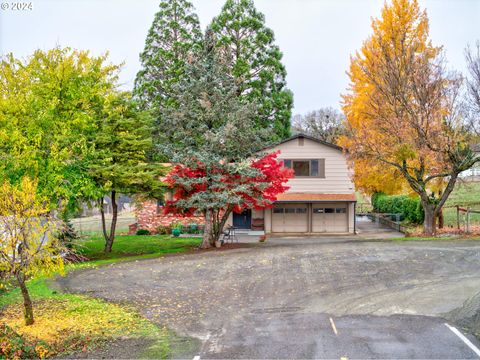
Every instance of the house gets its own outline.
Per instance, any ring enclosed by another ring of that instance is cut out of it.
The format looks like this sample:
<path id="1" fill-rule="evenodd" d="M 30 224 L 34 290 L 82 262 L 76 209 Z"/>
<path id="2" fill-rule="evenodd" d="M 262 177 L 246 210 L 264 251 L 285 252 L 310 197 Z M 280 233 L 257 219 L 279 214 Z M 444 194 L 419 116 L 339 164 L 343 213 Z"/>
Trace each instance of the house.
<path id="1" fill-rule="evenodd" d="M 284 161 L 285 166 L 291 167 L 296 175 L 288 181 L 289 190 L 283 194 L 279 195 L 272 208 L 263 210 L 247 209 L 240 214 L 232 213 L 226 224 L 232 225 L 239 229 L 258 231 L 263 231 L 267 234 L 304 234 L 327 233 L 355 233 L 355 212 L 356 198 L 345 156 L 340 147 L 303 134 L 297 134 L 268 149 L 272 151 L 280 151 L 278 158 Z M 201 223 L 203 218 L 199 217 L 192 219 L 178 219 L 171 215 L 165 216 L 161 210 L 162 203 L 148 202 L 142 204 L 137 213 L 138 226 L 153 231 L 160 225 L 167 225 L 172 222 L 179 220 L 186 224 L 194 222 Z"/>
<path id="2" fill-rule="evenodd" d="M 459 174 L 459 176 L 465 180 L 479 181 L 480 179 L 480 162 L 477 162 L 473 167 Z M 471 148 L 476 156 L 480 156 L 480 144 L 477 144 Z"/>

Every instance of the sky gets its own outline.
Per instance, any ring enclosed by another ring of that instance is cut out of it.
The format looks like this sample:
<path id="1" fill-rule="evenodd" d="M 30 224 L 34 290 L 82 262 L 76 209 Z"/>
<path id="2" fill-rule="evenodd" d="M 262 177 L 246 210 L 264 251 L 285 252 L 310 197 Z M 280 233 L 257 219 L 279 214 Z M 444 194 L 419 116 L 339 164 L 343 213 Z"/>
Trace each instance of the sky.
<path id="1" fill-rule="evenodd" d="M 350 56 L 361 47 L 362 43 L 371 33 L 371 18 L 379 16 L 384 0 L 255 0 L 256 7 L 265 14 L 266 23 L 275 33 L 276 43 L 284 54 L 283 61 L 287 70 L 287 84 L 294 94 L 294 114 L 303 113 L 326 106 L 340 108 L 341 95 L 348 88 L 348 69 Z M 135 76 L 140 67 L 139 54 L 143 49 L 146 35 L 158 6 L 158 0 L 21 0 L 32 5 L 32 10 L 12 10 L 12 0 L 0 0 L 0 54 L 12 53 L 19 58 L 24 58 L 39 48 L 45 50 L 58 45 L 90 50 L 95 56 L 108 51 L 110 61 L 124 64 L 120 77 L 123 88 L 132 89 Z M 419 0 L 421 7 L 426 8 L 430 21 L 430 34 L 434 45 L 443 45 L 451 68 L 461 71 L 465 71 L 464 48 L 480 39 L 480 0 Z M 224 0 L 192 0 L 204 29 L 220 11 Z"/>

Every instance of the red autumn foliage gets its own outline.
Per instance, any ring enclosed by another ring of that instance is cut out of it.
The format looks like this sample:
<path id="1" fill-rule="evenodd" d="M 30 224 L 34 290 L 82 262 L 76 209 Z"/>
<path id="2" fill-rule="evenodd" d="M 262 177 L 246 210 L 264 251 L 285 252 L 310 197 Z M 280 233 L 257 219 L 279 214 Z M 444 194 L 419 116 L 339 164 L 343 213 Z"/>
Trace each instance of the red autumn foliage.
<path id="1" fill-rule="evenodd" d="M 202 163 L 198 163 L 198 167 L 194 169 L 180 165 L 175 165 L 174 167 L 166 177 L 165 181 L 171 189 L 175 189 L 172 201 L 167 201 L 164 210 L 164 214 L 174 214 L 178 215 L 191 216 L 198 209 L 194 208 L 185 209 L 176 205 L 179 200 L 183 199 L 187 199 L 198 193 L 205 192 L 232 192 L 236 195 L 240 196 L 243 200 L 241 204 L 225 204 L 225 209 L 232 205 L 236 205 L 232 211 L 239 212 L 247 208 L 258 209 L 256 210 L 267 208 L 272 206 L 272 202 L 276 201 L 278 195 L 289 189 L 285 184 L 293 175 L 293 170 L 283 167 L 283 162 L 277 159 L 279 152 L 274 152 L 264 156 L 251 162 L 251 167 L 258 170 L 260 174 L 254 177 L 245 177 L 238 174 L 231 174 L 226 171 L 225 167 L 219 166 L 219 168 L 209 171 L 222 175 L 222 186 L 211 185 L 209 189 L 206 183 L 193 184 L 191 188 L 187 189 L 176 181 L 176 178 L 203 178 L 207 175 L 205 167 Z M 234 192 L 241 185 L 247 185 L 249 189 L 249 194 L 242 192 Z"/>

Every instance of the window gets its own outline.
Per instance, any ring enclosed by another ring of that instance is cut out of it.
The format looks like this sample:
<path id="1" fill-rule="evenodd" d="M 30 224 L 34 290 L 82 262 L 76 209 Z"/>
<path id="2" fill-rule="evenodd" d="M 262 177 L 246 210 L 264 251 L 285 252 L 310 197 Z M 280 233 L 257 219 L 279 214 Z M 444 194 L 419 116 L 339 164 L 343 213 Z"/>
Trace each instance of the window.
<path id="1" fill-rule="evenodd" d="M 313 208 L 313 213 L 315 214 L 319 214 L 324 213 L 324 208 Z"/>
<path id="2" fill-rule="evenodd" d="M 156 209 L 156 213 L 159 214 L 163 213 L 162 212 L 162 209 L 164 205 L 164 200 L 162 199 L 157 199 Z"/>
<path id="3" fill-rule="evenodd" d="M 310 176 L 310 161 L 293 161 L 293 169 L 296 177 L 297 176 Z"/>
<path id="4" fill-rule="evenodd" d="M 280 214 L 284 212 L 284 209 L 282 208 L 274 208 L 273 211 L 274 214 Z"/>
<path id="5" fill-rule="evenodd" d="M 305 208 L 297 208 L 296 211 L 296 213 L 300 213 L 303 214 L 307 212 L 307 209 Z"/>
<path id="6" fill-rule="evenodd" d="M 325 213 L 334 213 L 335 209 L 333 208 L 325 208 Z"/>
<path id="7" fill-rule="evenodd" d="M 295 208 L 285 208 L 285 213 L 291 213 L 289 214 L 294 213 L 295 213 Z"/>
<path id="8" fill-rule="evenodd" d="M 325 159 L 298 160 L 288 159 L 284 159 L 284 167 L 290 168 L 294 170 L 294 175 L 298 177 L 316 177 L 325 178 Z"/>
<path id="9" fill-rule="evenodd" d="M 338 213 L 346 213 L 346 208 L 336 208 L 335 212 Z"/>

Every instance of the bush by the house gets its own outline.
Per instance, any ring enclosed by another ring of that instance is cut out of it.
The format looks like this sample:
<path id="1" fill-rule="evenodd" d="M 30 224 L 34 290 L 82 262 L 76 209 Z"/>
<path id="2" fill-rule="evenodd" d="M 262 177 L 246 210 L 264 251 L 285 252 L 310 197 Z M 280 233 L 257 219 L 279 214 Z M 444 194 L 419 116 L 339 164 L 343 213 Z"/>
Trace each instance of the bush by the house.
<path id="1" fill-rule="evenodd" d="M 151 235 L 150 231 L 146 229 L 140 229 L 136 231 L 136 235 Z"/>
<path id="2" fill-rule="evenodd" d="M 411 197 L 407 195 L 388 195 L 381 193 L 375 193 L 372 197 L 372 205 L 375 212 L 395 214 L 401 214 L 401 220 L 406 220 L 412 223 L 420 224 L 423 223 L 424 217 L 424 213 L 420 201 L 417 197 Z"/>
<path id="3" fill-rule="evenodd" d="M 159 225 L 156 229 L 156 234 L 161 235 L 167 235 L 171 234 L 171 230 L 172 230 L 170 226 L 166 225 Z"/>

